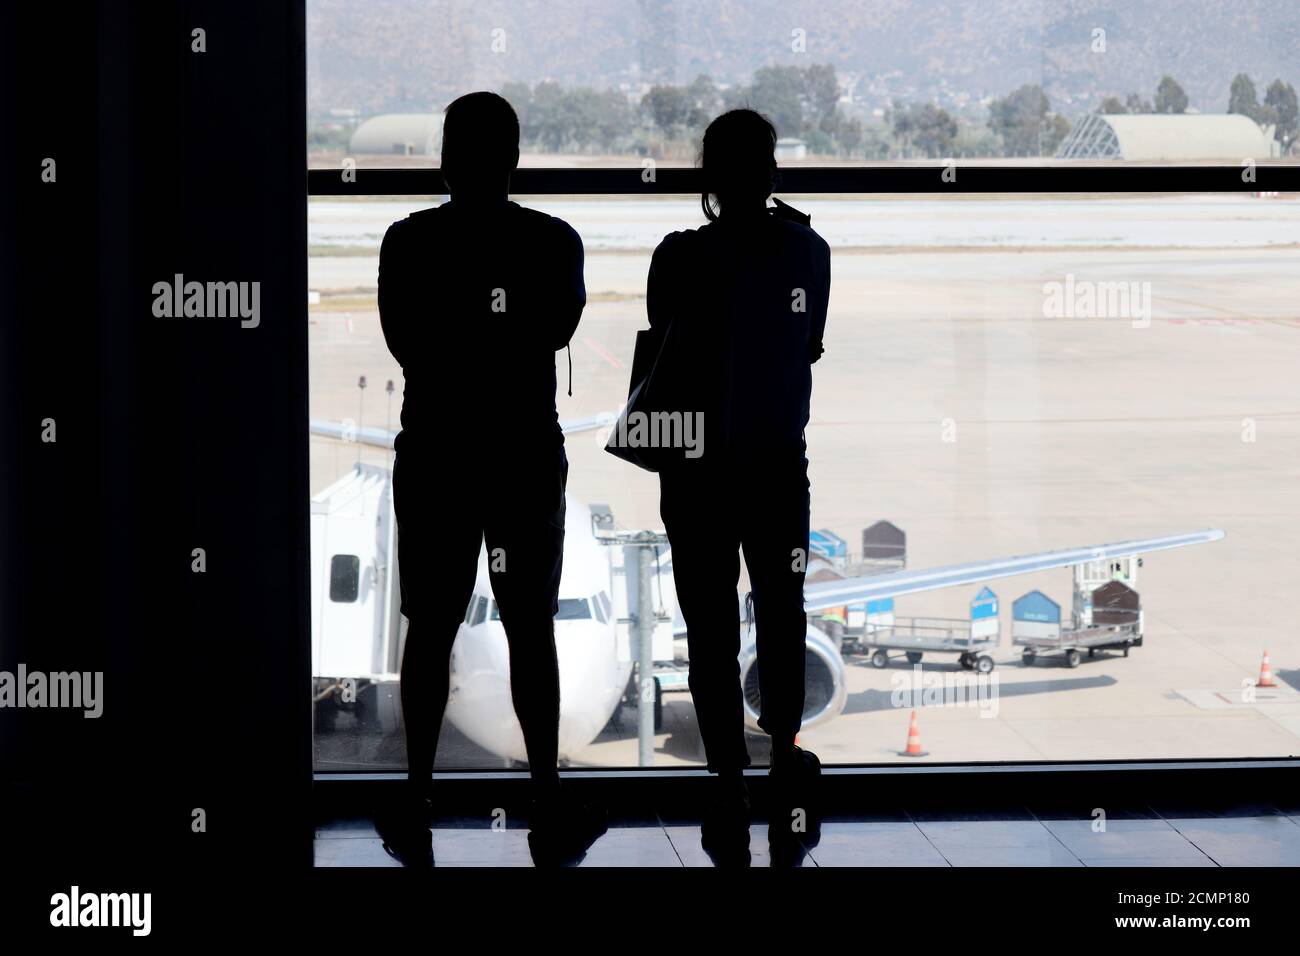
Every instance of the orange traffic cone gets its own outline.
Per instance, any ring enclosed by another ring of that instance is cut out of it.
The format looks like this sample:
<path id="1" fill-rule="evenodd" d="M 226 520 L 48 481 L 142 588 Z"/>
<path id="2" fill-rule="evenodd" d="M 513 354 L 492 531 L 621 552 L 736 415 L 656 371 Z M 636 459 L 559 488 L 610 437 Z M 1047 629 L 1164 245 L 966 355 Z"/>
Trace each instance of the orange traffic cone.
<path id="1" fill-rule="evenodd" d="M 928 752 L 922 750 L 920 741 L 918 720 L 916 710 L 912 710 L 911 715 L 906 748 L 900 755 L 911 757 L 918 757 L 927 756 Z"/>
<path id="2" fill-rule="evenodd" d="M 1259 677 L 1256 687 L 1277 687 L 1278 685 L 1271 672 L 1269 655 L 1265 649 Z"/>

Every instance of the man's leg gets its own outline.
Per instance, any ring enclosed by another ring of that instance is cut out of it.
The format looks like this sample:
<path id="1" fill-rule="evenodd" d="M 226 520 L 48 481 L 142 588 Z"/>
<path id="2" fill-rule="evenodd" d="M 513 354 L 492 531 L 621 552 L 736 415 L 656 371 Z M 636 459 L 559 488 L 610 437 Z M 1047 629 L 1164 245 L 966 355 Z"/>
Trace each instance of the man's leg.
<path id="1" fill-rule="evenodd" d="M 450 653 L 473 592 L 482 540 L 481 527 L 466 511 L 441 513 L 428 498 L 431 488 L 418 483 L 419 469 L 403 469 L 400 459 L 394 470 L 395 505 L 398 511 L 398 559 L 403 614 L 408 620 L 400 674 L 400 689 L 408 764 L 408 778 L 413 794 L 425 797 L 429 792 L 442 720 L 449 692 Z"/>
<path id="2" fill-rule="evenodd" d="M 558 739 L 560 692 L 554 625 L 563 560 L 567 463 L 561 451 L 552 466 L 549 459 L 510 489 L 501 489 L 501 505 L 486 530 L 492 586 L 508 641 L 512 700 L 523 734 L 535 794 L 541 796 L 553 791 L 558 784 Z"/>
<path id="3" fill-rule="evenodd" d="M 777 767 L 793 754 L 794 742 L 800 726 L 804 702 L 806 620 L 803 595 L 809 540 L 809 488 L 805 461 L 773 466 L 764 473 L 772 480 L 763 487 L 766 508 L 749 508 L 749 522 L 741 537 L 753 592 L 761 708 L 759 724 L 772 738 L 772 767 Z"/>
<path id="4" fill-rule="evenodd" d="M 736 776 L 750 763 L 744 737 L 744 711 L 739 672 L 740 628 L 737 585 L 739 574 L 739 541 L 730 529 L 727 503 L 717 499 L 718 483 L 693 473 L 661 473 L 661 516 L 670 542 L 676 594 L 686 624 L 689 659 L 689 684 L 710 772 Z"/>
<path id="5" fill-rule="evenodd" d="M 529 816 L 529 845 L 535 864 L 547 865 L 577 861 L 607 828 L 604 810 L 573 800 L 561 791 L 557 764 L 560 708 L 559 670 L 555 642 L 554 625 L 563 560 L 567 461 L 561 448 L 552 460 L 548 453 L 535 467 L 516 471 L 510 487 L 499 489 L 501 507 L 485 531 L 492 561 L 492 584 L 509 646 L 512 701 L 523 733 L 533 787 L 533 801 Z"/>
<path id="6" fill-rule="evenodd" d="M 408 787 L 398 798 L 376 812 L 375 826 L 386 850 L 405 865 L 424 868 L 433 863 L 431 832 L 429 826 L 431 779 L 439 733 L 449 689 L 449 656 L 474 587 L 482 533 L 470 520 L 473 509 L 463 508 L 450 515 L 440 513 L 429 497 L 428 473 L 411 455 L 399 455 L 393 471 L 393 488 L 398 527 L 398 570 L 403 614 L 408 620 L 401 670 L 400 689 L 408 764 Z"/>
<path id="7" fill-rule="evenodd" d="M 401 666 L 400 687 L 408 763 L 408 778 L 413 792 L 419 795 L 429 795 L 442 719 L 449 693 L 449 658 L 459 624 L 464 616 L 463 611 L 452 623 L 441 618 L 425 619 L 423 626 L 412 620 L 408 627 Z"/>

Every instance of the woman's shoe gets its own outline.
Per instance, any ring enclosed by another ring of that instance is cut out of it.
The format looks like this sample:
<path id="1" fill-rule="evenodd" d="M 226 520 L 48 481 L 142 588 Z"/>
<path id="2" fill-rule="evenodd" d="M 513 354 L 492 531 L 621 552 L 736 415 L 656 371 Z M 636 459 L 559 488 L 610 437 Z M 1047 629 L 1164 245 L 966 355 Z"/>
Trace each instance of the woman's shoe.
<path id="1" fill-rule="evenodd" d="M 783 814 L 787 811 L 800 808 L 811 812 L 817 802 L 821 768 L 820 761 L 814 753 L 795 746 L 791 757 L 779 764 L 773 764 L 769 772 L 769 778 L 773 785 L 774 806 L 777 811 Z"/>
<path id="2" fill-rule="evenodd" d="M 407 793 L 382 809 L 375 816 L 375 828 L 383 843 L 384 851 L 407 867 L 416 868 L 430 868 L 434 866 L 431 829 L 429 823 L 432 806 L 428 797 L 413 797 Z"/>
<path id="3" fill-rule="evenodd" d="M 716 798 L 705 808 L 701 828 L 701 845 L 716 866 L 748 866 L 750 862 L 750 826 L 752 818 L 752 808 L 747 788 L 742 779 L 739 784 Z"/>

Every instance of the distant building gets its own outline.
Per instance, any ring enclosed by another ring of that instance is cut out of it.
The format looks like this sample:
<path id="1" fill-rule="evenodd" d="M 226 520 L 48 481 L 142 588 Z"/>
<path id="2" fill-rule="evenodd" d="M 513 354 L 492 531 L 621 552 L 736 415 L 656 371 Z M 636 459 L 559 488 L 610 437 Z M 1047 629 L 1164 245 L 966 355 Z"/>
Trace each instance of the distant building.
<path id="1" fill-rule="evenodd" d="M 807 145 L 802 139 L 791 137 L 784 137 L 777 140 L 775 148 L 775 157 L 778 162 L 804 159 L 807 155 Z"/>
<path id="2" fill-rule="evenodd" d="M 1238 162 L 1243 159 L 1264 159 L 1280 155 L 1280 146 L 1273 137 L 1274 126 L 1262 127 L 1248 117 L 1240 114 L 1094 114 L 1078 119 L 1057 149 L 1056 157 L 1067 159 L 1104 159 L 1134 161 L 1165 161 L 1216 160 Z"/>
<path id="3" fill-rule="evenodd" d="M 350 152 L 355 155 L 372 154 L 419 156 L 435 156 L 440 147 L 442 116 L 437 114 L 388 114 L 374 117 L 364 122 L 353 133 L 350 143 Z"/>

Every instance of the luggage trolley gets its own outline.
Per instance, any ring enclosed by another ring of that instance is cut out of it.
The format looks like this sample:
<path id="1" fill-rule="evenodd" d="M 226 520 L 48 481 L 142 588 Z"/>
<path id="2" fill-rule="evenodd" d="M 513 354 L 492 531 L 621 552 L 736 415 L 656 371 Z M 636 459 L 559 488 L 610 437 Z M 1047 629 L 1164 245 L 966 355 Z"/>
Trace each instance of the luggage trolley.
<path id="1" fill-rule="evenodd" d="M 1027 666 L 1032 665 L 1041 652 L 1061 652 L 1065 666 L 1076 668 L 1081 660 L 1080 651 L 1087 650 L 1090 658 L 1099 650 L 1120 649 L 1127 658 L 1131 647 L 1142 645 L 1142 620 L 1139 594 L 1120 580 L 1113 580 L 1092 592 L 1087 606 L 1089 623 L 1062 628 L 1060 606 L 1039 591 L 1032 591 L 1013 602 L 1012 644 L 1023 646 L 1022 661 Z"/>
<path id="2" fill-rule="evenodd" d="M 880 669 L 888 665 L 891 651 L 903 651 L 909 663 L 918 664 L 926 651 L 958 654 L 958 665 L 986 674 L 994 669 L 995 661 L 989 652 L 998 645 L 1000 638 L 998 598 L 987 586 L 972 600 L 970 619 L 917 617 L 893 618 L 891 600 L 888 614 L 869 614 L 863 628 L 859 645 L 864 653 L 870 651 L 872 665 Z"/>

